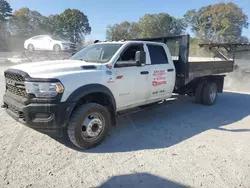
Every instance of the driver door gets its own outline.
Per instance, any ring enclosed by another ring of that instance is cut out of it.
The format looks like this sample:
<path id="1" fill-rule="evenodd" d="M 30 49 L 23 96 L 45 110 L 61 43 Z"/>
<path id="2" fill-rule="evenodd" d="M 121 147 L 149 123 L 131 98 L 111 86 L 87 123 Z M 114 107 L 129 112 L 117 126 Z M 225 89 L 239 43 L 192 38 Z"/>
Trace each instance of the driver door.
<path id="1" fill-rule="evenodd" d="M 145 51 L 143 43 L 134 43 L 136 44 L 131 44 L 124 49 L 119 58 L 118 62 L 121 62 L 122 66 L 117 64 L 121 63 L 116 63 L 114 67 L 114 73 L 115 85 L 114 94 L 117 101 L 118 110 L 124 110 L 140 105 L 144 104 L 148 96 L 149 92 L 148 78 L 149 74 L 148 66 L 143 66 L 137 67 L 135 61 L 135 57 L 136 51 Z"/>

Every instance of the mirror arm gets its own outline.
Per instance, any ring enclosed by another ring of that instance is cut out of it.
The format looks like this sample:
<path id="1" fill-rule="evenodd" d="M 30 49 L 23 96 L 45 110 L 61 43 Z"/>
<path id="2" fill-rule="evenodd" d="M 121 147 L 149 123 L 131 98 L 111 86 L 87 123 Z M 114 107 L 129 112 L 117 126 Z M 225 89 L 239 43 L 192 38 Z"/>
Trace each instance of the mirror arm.
<path id="1" fill-rule="evenodd" d="M 143 65 L 138 61 L 136 61 L 136 65 L 137 67 L 141 67 Z"/>

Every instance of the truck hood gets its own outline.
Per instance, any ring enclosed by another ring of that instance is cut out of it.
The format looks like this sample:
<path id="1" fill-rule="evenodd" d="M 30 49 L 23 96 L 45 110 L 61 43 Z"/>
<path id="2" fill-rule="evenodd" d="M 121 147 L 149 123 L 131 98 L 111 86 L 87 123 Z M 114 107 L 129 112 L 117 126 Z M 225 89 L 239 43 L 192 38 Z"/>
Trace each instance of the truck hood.
<path id="1" fill-rule="evenodd" d="M 86 62 L 78 60 L 54 60 L 52 61 L 47 61 L 31 63 L 22 64 L 10 67 L 12 68 L 10 69 L 17 69 L 25 72 L 29 74 L 29 76 L 33 77 L 34 78 L 51 78 L 56 76 L 57 75 L 61 75 L 74 72 L 80 72 L 78 71 L 85 72 L 100 70 L 102 66 L 102 64 L 98 63 L 94 63 Z"/>

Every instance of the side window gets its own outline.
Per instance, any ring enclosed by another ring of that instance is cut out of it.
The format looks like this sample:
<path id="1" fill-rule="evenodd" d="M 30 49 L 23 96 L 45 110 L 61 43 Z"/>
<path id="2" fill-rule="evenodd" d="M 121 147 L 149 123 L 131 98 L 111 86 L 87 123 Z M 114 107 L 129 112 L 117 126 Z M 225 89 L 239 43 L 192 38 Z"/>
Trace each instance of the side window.
<path id="1" fill-rule="evenodd" d="M 31 39 L 38 40 L 39 40 L 43 38 L 45 36 L 36 36 L 38 37 L 34 37 Z"/>
<path id="2" fill-rule="evenodd" d="M 119 59 L 116 63 L 114 67 L 117 68 L 128 67 L 132 67 L 136 66 L 135 57 L 137 51 L 144 51 L 143 44 L 133 44 L 131 45 L 124 50 L 121 54 L 121 55 Z"/>
<path id="3" fill-rule="evenodd" d="M 155 45 L 147 44 L 147 45 L 149 52 L 151 60 L 151 64 L 168 64 L 168 59 L 165 51 L 163 47 L 164 46 L 159 45 Z"/>
<path id="4" fill-rule="evenodd" d="M 144 51 L 143 45 L 141 44 L 134 44 L 130 46 L 122 53 L 119 61 L 135 61 L 135 55 L 137 51 Z"/>

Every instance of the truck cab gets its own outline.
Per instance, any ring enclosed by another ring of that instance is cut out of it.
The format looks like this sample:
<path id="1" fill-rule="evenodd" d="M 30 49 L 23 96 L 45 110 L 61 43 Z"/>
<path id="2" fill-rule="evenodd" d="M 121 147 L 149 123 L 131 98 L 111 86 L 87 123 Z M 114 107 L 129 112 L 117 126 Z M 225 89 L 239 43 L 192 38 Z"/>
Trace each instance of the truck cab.
<path id="1" fill-rule="evenodd" d="M 76 53 L 70 58 L 66 60 L 60 60 L 21 64 L 10 68 L 5 71 L 6 89 L 3 106 L 11 117 L 40 132 L 55 136 L 62 136 L 65 129 L 68 136 L 74 145 L 83 149 L 88 149 L 100 144 L 104 140 L 108 133 L 110 126 L 116 124 L 116 115 L 123 111 L 161 101 L 170 98 L 174 91 L 179 91 L 181 87 L 197 96 L 198 100 L 202 100 L 202 96 L 205 97 L 204 103 L 211 104 L 215 102 L 217 91 L 221 90 L 220 85 L 222 77 L 209 77 L 190 80 L 181 86 L 178 77 L 182 77 L 176 73 L 176 66 L 172 60 L 172 56 L 166 43 L 140 40 L 133 40 L 129 41 L 109 42 L 99 42 L 89 46 Z M 214 83 L 210 84 L 205 86 L 205 83 Z"/>
<path id="2" fill-rule="evenodd" d="M 85 56 L 85 58 L 94 58 L 91 60 L 87 59 L 87 61 L 110 61 L 103 64 L 102 68 L 103 72 L 103 76 L 97 82 L 107 87 L 112 93 L 115 99 L 117 108 L 117 112 L 138 106 L 147 104 L 171 97 L 175 83 L 175 68 L 169 51 L 166 45 L 154 42 L 142 42 L 126 41 L 128 42 L 116 43 L 117 42 L 109 43 L 100 43 L 93 45 L 86 49 L 88 51 Z M 114 57 L 106 57 L 110 55 L 110 50 L 112 47 L 117 45 L 121 46 L 113 56 Z M 78 54 L 71 59 L 76 59 L 82 55 Z M 92 84 L 92 79 L 90 79 L 87 84 Z M 81 85 L 82 81 L 78 84 Z M 85 54 L 85 51 L 81 52 Z"/>

